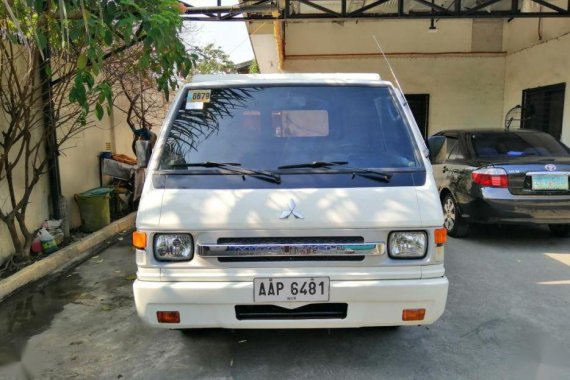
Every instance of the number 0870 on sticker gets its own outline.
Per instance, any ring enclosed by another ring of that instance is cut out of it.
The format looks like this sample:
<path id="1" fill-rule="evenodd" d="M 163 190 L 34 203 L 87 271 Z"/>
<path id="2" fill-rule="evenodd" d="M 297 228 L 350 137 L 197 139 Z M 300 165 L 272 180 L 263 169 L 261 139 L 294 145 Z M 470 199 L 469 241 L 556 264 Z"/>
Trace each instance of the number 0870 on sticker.
<path id="1" fill-rule="evenodd" d="M 306 278 L 254 278 L 254 302 L 280 302 L 329 301 L 330 281 L 329 277 L 308 277 Z"/>

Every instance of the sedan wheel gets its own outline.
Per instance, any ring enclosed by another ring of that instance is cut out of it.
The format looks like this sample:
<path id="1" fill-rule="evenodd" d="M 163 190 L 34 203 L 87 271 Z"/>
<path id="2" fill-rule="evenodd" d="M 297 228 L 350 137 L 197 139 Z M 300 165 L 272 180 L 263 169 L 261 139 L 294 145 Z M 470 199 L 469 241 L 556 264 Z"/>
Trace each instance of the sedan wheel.
<path id="1" fill-rule="evenodd" d="M 452 196 L 449 194 L 445 196 L 442 204 L 444 216 L 444 227 L 448 230 L 448 234 L 453 237 L 462 237 L 467 235 L 468 231 L 468 224 L 462 219 L 456 204 Z"/>

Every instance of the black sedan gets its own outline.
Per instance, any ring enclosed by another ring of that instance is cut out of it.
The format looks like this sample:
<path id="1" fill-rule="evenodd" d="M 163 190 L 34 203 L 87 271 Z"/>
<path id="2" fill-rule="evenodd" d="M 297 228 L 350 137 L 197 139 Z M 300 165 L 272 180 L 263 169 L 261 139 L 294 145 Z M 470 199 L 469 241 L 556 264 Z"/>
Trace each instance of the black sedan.
<path id="1" fill-rule="evenodd" d="M 570 232 L 570 190 L 569 186 L 570 166 L 570 149 L 547 133 L 523 129 L 510 131 L 500 130 L 455 130 L 443 131 L 429 138 L 428 142 L 434 174 L 440 195 L 445 218 L 445 226 L 451 236 L 460 237 L 467 235 L 469 223 L 517 223 L 548 224 L 552 233 L 557 236 L 568 236 Z"/>

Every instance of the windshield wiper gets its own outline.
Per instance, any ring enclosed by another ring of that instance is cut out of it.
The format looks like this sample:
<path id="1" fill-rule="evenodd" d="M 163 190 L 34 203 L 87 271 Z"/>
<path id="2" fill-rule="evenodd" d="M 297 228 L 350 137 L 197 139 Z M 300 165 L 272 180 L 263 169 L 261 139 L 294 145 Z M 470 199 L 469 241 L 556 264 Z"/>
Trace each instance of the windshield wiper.
<path id="1" fill-rule="evenodd" d="M 205 161 L 207 162 L 191 163 L 185 163 L 169 165 L 169 168 L 177 168 L 182 167 L 189 168 L 194 167 L 215 168 L 219 168 L 223 169 L 239 174 L 243 176 L 250 176 L 254 177 L 279 184 L 281 183 L 281 176 L 273 173 L 261 170 L 252 169 L 241 167 L 241 163 L 228 163 Z"/>
<path id="2" fill-rule="evenodd" d="M 330 162 L 324 161 L 313 161 L 313 162 L 298 164 L 280 166 L 278 169 L 286 169 L 309 168 L 331 168 L 339 166 L 343 168 L 348 172 L 352 172 L 353 178 L 358 175 L 359 176 L 371 179 L 378 180 L 388 183 L 391 179 L 392 175 L 381 171 L 371 169 L 357 168 L 346 166 L 349 163 L 346 161 L 334 161 Z"/>

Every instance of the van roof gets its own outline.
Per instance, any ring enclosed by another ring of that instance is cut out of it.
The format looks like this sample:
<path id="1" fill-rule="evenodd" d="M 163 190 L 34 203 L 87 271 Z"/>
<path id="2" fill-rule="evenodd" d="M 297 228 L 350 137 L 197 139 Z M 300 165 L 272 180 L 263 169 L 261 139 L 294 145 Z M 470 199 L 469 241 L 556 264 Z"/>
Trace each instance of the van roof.
<path id="1" fill-rule="evenodd" d="M 228 84 L 234 85 L 269 84 L 317 83 L 330 84 L 369 84 L 373 81 L 375 85 L 381 84 L 390 85 L 389 82 L 382 81 L 379 74 L 371 73 L 309 73 L 305 74 L 229 74 L 197 75 L 194 76 L 190 85 L 198 83 L 203 84 L 221 85 Z"/>

